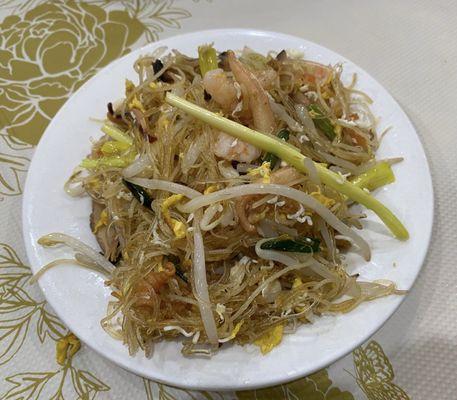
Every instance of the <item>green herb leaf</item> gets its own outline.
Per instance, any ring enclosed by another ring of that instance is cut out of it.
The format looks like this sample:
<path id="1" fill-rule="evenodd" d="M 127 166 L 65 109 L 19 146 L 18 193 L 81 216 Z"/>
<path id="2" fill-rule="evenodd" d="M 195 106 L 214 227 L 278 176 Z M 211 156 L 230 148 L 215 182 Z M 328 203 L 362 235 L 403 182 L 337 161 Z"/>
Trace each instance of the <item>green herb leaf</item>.
<path id="1" fill-rule="evenodd" d="M 273 169 L 279 160 L 279 157 L 278 157 L 272 153 L 267 153 L 263 159 L 263 163 L 268 162 L 270 163 L 270 169 Z M 277 135 L 278 138 L 283 140 L 283 141 L 287 142 L 289 139 L 290 132 L 286 129 L 282 129 Z"/>
<path id="2" fill-rule="evenodd" d="M 365 188 L 372 191 L 380 187 L 395 182 L 395 177 L 392 170 L 390 165 L 386 162 L 381 162 L 376 165 L 364 173 L 359 175 L 350 181 L 353 183 L 353 184 L 363 189 Z"/>
<path id="3" fill-rule="evenodd" d="M 152 198 L 150 196 L 143 187 L 140 186 L 130 182 L 123 180 L 124 185 L 125 185 L 136 199 L 144 206 L 149 209 L 151 209 Z"/>
<path id="4" fill-rule="evenodd" d="M 336 135 L 334 129 L 334 127 L 329 118 L 325 116 L 325 115 L 321 108 L 316 104 L 311 104 L 308 108 L 311 117 L 317 128 L 321 130 L 330 140 L 334 139 Z"/>
<path id="5" fill-rule="evenodd" d="M 279 237 L 265 242 L 260 246 L 261 249 L 268 250 L 275 250 L 287 252 L 314 253 L 319 251 L 320 240 L 315 238 L 308 237 L 292 239 Z"/>

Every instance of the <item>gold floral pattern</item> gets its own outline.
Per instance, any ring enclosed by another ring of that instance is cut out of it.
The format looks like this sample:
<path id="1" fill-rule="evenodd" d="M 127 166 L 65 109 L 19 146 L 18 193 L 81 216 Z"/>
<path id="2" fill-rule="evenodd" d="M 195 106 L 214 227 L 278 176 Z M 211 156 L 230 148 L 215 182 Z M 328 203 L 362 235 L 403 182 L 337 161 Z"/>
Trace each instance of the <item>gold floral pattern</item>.
<path id="1" fill-rule="evenodd" d="M 94 399 L 99 392 L 109 391 L 110 387 L 88 371 L 79 369 L 72 365 L 72 358 L 64 366 L 54 371 L 36 372 L 28 372 L 20 373 L 6 377 L 6 381 L 13 386 L 0 398 L 0 400 L 39 400 L 90 399 Z"/>
<path id="2" fill-rule="evenodd" d="M 13 248 L 5 243 L 0 243 L 0 298 L 5 298 L 9 295 L 10 291 L 18 287 L 22 287 L 31 276 L 31 272 L 28 266 L 24 265 Z"/>
<path id="3" fill-rule="evenodd" d="M 34 146 L 28 143 L 22 141 L 17 138 L 14 137 L 7 134 L 0 134 L 0 138 L 3 142 L 9 149 L 14 151 L 25 150 L 29 150 L 33 149 Z"/>
<path id="4" fill-rule="evenodd" d="M 333 386 L 328 374 L 327 370 L 323 369 L 309 376 L 287 384 L 269 388 L 243 392 L 236 392 L 238 400 L 293 400 L 297 399 L 318 400 L 354 400 L 352 394 L 346 391 L 343 391 Z"/>
<path id="5" fill-rule="evenodd" d="M 41 3 L 43 3 L 43 0 L 0 0 L 0 7 L 4 9 L 9 11 L 12 14 L 17 14 L 25 12 Z"/>
<path id="6" fill-rule="evenodd" d="M 0 195 L 9 196 L 20 195 L 22 192 L 22 183 L 25 177 L 29 162 L 28 158 L 23 156 L 7 154 L 0 152 Z"/>
<path id="7" fill-rule="evenodd" d="M 73 366 L 73 357 L 79 349 L 79 342 L 73 334 L 68 334 L 64 325 L 56 316 L 46 309 L 46 303 L 42 301 L 37 301 L 28 294 L 25 289 L 29 282 L 31 275 L 29 267 L 24 264 L 11 246 L 5 243 L 0 243 L 0 337 L 1 343 L 0 366 L 10 361 L 20 350 L 32 324 L 36 323 L 36 333 L 41 343 L 48 337 L 56 342 L 56 350 L 57 360 L 63 366 L 55 371 L 17 373 L 5 378 L 6 382 L 13 386 L 2 396 L 0 400 L 51 399 L 94 399 L 99 392 L 109 390 L 108 386 L 97 378 L 91 373 Z"/>
<path id="8" fill-rule="evenodd" d="M 19 352 L 32 324 L 35 324 L 35 330 L 40 342 L 43 343 L 47 337 L 57 341 L 66 333 L 67 329 L 63 324 L 54 314 L 47 310 L 47 304 L 43 301 L 37 301 L 30 296 L 25 289 L 31 276 L 30 269 L 21 261 L 16 252 L 11 246 L 5 243 L 0 243 L 0 339 L 2 344 L 0 354 L 0 365 L 7 363 Z"/>
<path id="9" fill-rule="evenodd" d="M 7 17 L 0 26 L 1 31 L 0 72 L 0 128 L 5 128 L 7 133 L 29 143 L 36 144 L 41 134 L 51 119 L 68 97 L 74 91 L 100 68 L 130 51 L 130 46 L 138 40 L 145 28 L 141 22 L 133 18 L 125 11 L 106 11 L 97 5 L 65 1 L 40 4 L 22 17 L 15 15 Z"/>
<path id="10" fill-rule="evenodd" d="M 394 375 L 394 370 L 389 360 L 380 345 L 375 341 L 370 341 L 363 349 L 362 345 L 353 352 L 353 356 L 356 373 L 356 381 L 366 396 L 368 400 L 410 400 L 409 396 L 399 387 L 393 383 Z"/>
<path id="11" fill-rule="evenodd" d="M 171 387 L 142 378 L 146 394 L 146 400 L 216 400 L 233 399 L 233 395 L 225 396 L 224 393 L 203 391 L 193 391 Z"/>
<path id="12" fill-rule="evenodd" d="M 177 29 L 181 28 L 181 20 L 191 17 L 190 12 L 183 8 L 175 6 L 175 0 L 158 0 L 154 1 L 136 0 L 122 0 L 118 3 L 122 5 L 132 18 L 135 18 L 141 21 L 145 27 L 145 37 L 147 42 L 155 41 L 159 39 L 159 35 L 167 29 Z M 105 0 L 96 0 L 94 1 L 102 6 L 105 6 L 111 2 Z"/>

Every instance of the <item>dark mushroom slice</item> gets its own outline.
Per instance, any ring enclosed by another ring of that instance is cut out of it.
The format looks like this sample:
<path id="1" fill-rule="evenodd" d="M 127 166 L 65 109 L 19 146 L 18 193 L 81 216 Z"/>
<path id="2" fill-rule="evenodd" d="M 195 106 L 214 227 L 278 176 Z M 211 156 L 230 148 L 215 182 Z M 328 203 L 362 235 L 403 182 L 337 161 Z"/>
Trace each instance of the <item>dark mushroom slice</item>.
<path id="1" fill-rule="evenodd" d="M 287 52 L 283 49 L 282 51 L 277 54 L 276 59 L 278 61 L 283 62 L 281 61 L 286 61 L 288 57 L 287 54 Z"/>
<path id="2" fill-rule="evenodd" d="M 108 120 L 122 128 L 124 128 L 128 127 L 128 123 L 125 120 L 120 113 L 118 113 L 115 111 L 111 102 L 110 101 L 107 105 L 107 116 Z M 129 115 L 130 114 L 125 114 L 126 119 L 128 119 Z"/>
<path id="3" fill-rule="evenodd" d="M 138 202 L 148 209 L 151 210 L 151 205 L 153 200 L 152 198 L 144 188 L 140 186 L 128 181 L 124 179 L 123 180 L 124 185 L 129 189 L 129 190 Z"/>
<path id="4" fill-rule="evenodd" d="M 174 80 L 171 74 L 166 70 L 165 70 L 157 79 L 163 82 L 168 83 L 172 83 L 175 81 Z M 155 74 L 159 73 L 163 68 L 164 70 L 164 65 L 160 59 L 156 59 L 152 64 L 154 73 Z"/>
<path id="5" fill-rule="evenodd" d="M 226 51 L 222 52 L 221 52 L 218 57 L 219 59 L 218 67 L 224 70 L 225 71 L 229 71 L 231 70 L 229 65 L 228 58 L 228 52 Z"/>
<path id="6" fill-rule="evenodd" d="M 164 66 L 161 60 L 160 59 L 156 59 L 152 64 L 154 73 L 155 74 L 159 73 L 163 68 Z"/>

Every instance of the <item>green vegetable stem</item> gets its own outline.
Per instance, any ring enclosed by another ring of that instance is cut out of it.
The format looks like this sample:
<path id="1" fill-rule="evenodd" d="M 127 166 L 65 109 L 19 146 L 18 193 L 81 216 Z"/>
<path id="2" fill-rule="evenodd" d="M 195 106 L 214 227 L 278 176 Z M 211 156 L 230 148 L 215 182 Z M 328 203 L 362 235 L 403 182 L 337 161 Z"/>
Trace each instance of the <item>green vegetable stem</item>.
<path id="1" fill-rule="evenodd" d="M 305 163 L 306 157 L 295 147 L 274 136 L 261 133 L 209 111 L 173 94 L 169 92 L 166 95 L 166 100 L 169 104 L 178 108 L 207 124 L 230 135 L 253 145 L 264 151 L 272 153 L 294 167 L 299 171 L 303 173 L 308 173 Z M 337 174 L 319 163 L 315 163 L 316 168 L 321 182 L 346 196 L 350 199 L 374 211 L 398 239 L 407 240 L 409 235 L 407 230 L 397 217 L 386 207 L 382 203 L 359 187 L 348 181 L 343 179 Z"/>

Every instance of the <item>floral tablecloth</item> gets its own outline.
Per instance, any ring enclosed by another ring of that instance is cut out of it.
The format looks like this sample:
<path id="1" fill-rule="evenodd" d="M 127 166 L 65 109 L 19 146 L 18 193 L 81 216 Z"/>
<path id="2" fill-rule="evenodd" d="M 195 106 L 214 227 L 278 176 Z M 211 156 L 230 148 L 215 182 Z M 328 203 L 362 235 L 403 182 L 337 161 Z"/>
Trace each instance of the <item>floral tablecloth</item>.
<path id="1" fill-rule="evenodd" d="M 450 1 L 365 1 L 361 0 L 269 1 L 176 0 L 86 1 L 0 0 L 0 382 L 0 399 L 250 399 L 369 400 L 422 399 L 457 399 L 457 324 L 456 233 L 453 228 L 457 222 L 457 176 L 455 118 L 457 114 L 457 46 L 457 3 Z M 436 194 L 435 226 L 431 248 L 425 265 L 416 285 L 399 310 L 373 338 L 345 358 L 310 376 L 282 386 L 248 392 L 226 393 L 192 392 L 169 387 L 137 377 L 106 361 L 78 341 L 59 320 L 45 301 L 37 285 L 31 283 L 21 232 L 21 197 L 26 174 L 35 147 L 50 120 L 65 101 L 83 83 L 110 62 L 150 41 L 189 31 L 226 27 L 247 27 L 279 31 L 304 37 L 340 52 L 369 71 L 397 98 L 416 125 L 431 162 Z"/>

